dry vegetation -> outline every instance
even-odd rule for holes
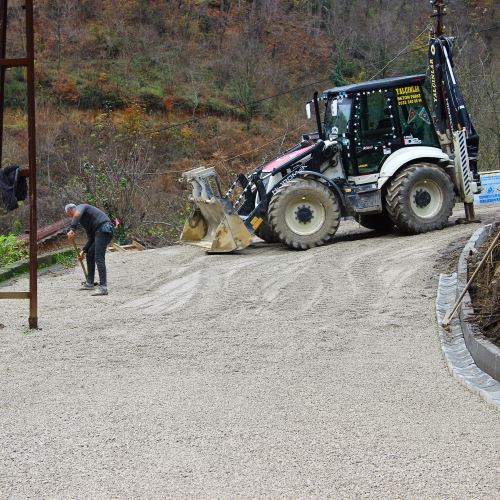
[[[478,272],[477,276],[471,287],[470,292],[475,312],[472,319],[481,328],[482,332],[500,347],[500,241],[497,241],[493,250],[483,266]],[[469,274],[472,274],[483,257],[486,251],[491,245],[499,230],[493,232],[489,239],[482,245],[478,249],[477,253],[474,254],[469,261]]]
[[[41,0],[36,2],[36,65],[40,225],[60,219],[62,206],[69,200],[92,202],[121,220],[127,236],[133,236],[156,246],[176,239],[187,209],[178,174],[198,164],[215,165],[226,180],[296,141],[300,133],[314,126],[304,121],[303,103],[317,90],[345,82],[426,71],[426,33],[417,38],[429,22],[429,0],[409,2],[401,0],[210,0],[113,0]],[[498,168],[498,140],[497,94],[498,60],[492,57],[498,31],[494,29],[497,8],[493,0],[448,1],[447,31],[458,36],[455,61],[474,122],[481,136],[481,168]],[[27,164],[24,83],[23,72],[14,68],[7,73],[3,164]],[[23,55],[22,12],[15,2],[9,2],[9,56]],[[24,208],[0,218],[0,233],[24,228],[28,211]],[[407,53],[387,65],[408,44]],[[304,87],[289,93],[282,92],[297,87]]]

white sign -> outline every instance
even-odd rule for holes
[[[474,204],[481,204],[500,203],[500,170],[495,171],[487,172],[479,172],[481,177],[482,192],[478,195],[474,195]]]

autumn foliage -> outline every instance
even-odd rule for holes
[[[299,134],[315,127],[304,119],[303,105],[315,90],[371,78],[426,71],[426,44],[430,10],[429,1],[304,0],[40,0],[35,3],[38,150],[40,225],[58,219],[67,200],[92,201],[105,208],[110,199],[123,199],[123,183],[116,182],[113,162],[124,163],[135,172],[127,182],[137,183],[130,201],[134,214],[126,214],[130,234],[154,245],[175,240],[186,211],[185,191],[177,180],[181,172],[199,164],[214,164],[227,182],[235,172],[245,171],[298,140]],[[498,60],[493,49],[498,31],[488,30],[498,8],[494,1],[471,1],[467,2],[449,1],[448,31],[457,35],[458,54],[454,56],[464,92],[481,139],[481,165],[486,169],[498,168],[498,117],[494,112],[497,95]],[[18,115],[25,110],[24,74],[12,69],[7,74],[3,163],[26,163],[26,130]],[[22,8],[12,6],[9,10],[9,52],[18,56],[24,52]],[[92,174],[84,165],[100,166],[103,183],[108,182],[119,192],[102,197],[82,176]],[[24,209],[0,218],[0,232],[27,219]],[[125,211],[124,200],[112,209]]]

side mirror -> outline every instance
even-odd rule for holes
[[[306,111],[307,119],[310,120],[312,116],[311,113],[311,104],[309,101],[306,105]]]

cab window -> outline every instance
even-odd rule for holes
[[[328,99],[326,106],[325,119],[325,132],[327,137],[331,134],[334,127],[336,127],[338,131],[338,135],[341,136],[348,133],[349,122],[351,113],[352,99],[344,97],[344,98],[335,97]]]
[[[416,145],[422,145],[439,147],[439,143],[431,118],[429,111],[425,103],[420,86],[412,85],[401,87],[395,89],[399,120],[401,125],[403,145],[407,146]]]
[[[359,97],[359,126],[357,129],[360,144],[377,144],[391,138],[393,134],[393,128],[391,116],[390,105],[385,92],[374,92],[362,93]]]
[[[356,155],[357,167],[359,175],[370,174],[379,172],[384,159],[391,151],[389,147],[395,136],[391,100],[387,90],[378,90],[361,92],[356,95],[354,109],[354,143]]]

